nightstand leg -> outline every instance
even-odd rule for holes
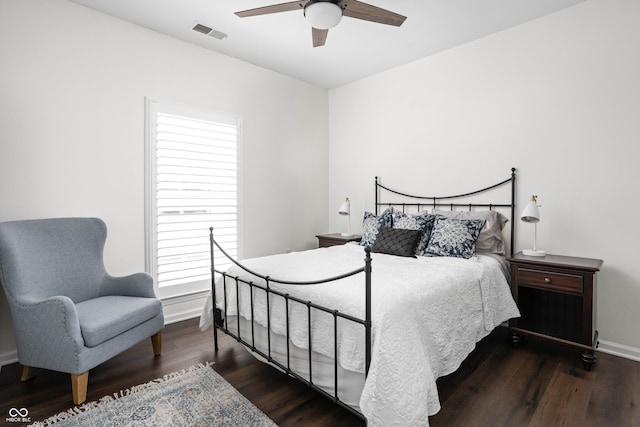
[[[586,371],[590,371],[592,366],[595,364],[597,358],[593,351],[584,351],[581,353],[581,357],[583,364],[583,366]]]
[[[517,348],[522,342],[522,336],[516,333],[517,332],[512,332],[511,335],[510,339],[512,348]]]

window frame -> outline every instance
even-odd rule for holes
[[[157,123],[156,116],[158,112],[178,115],[199,120],[226,123],[235,122],[237,134],[236,147],[236,234],[237,256],[241,260],[242,210],[242,117],[236,114],[228,113],[180,104],[159,101],[146,96],[145,101],[145,253],[145,263],[146,271],[153,277],[156,296],[164,300],[189,295],[208,292],[211,288],[211,279],[168,286],[160,287],[158,279],[157,208],[157,188],[156,184],[157,174],[157,160],[156,156],[157,144]],[[209,228],[202,231],[208,236]]]

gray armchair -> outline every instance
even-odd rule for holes
[[[44,368],[71,374],[73,399],[76,405],[86,400],[89,370],[150,336],[156,357],[161,354],[161,332],[164,326],[164,320],[161,302],[155,297],[152,278],[146,273],[138,273],[124,277],[113,277],[106,273],[103,260],[103,252],[107,232],[105,223],[97,218],[58,218],[51,219],[16,221],[0,223],[0,278],[10,307],[17,345],[18,358],[23,367],[22,380],[26,381],[33,376],[34,368]]]

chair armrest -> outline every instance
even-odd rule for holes
[[[51,346],[61,349],[65,352],[70,351],[75,352],[84,347],[84,341],[81,332],[76,309],[72,300],[65,296],[54,296],[40,301],[27,301],[23,300],[15,302],[13,311],[15,335],[18,343],[18,349],[32,357],[36,357],[40,354],[50,354],[49,351],[41,352],[42,348],[51,348]],[[31,361],[35,366],[39,365]]]
[[[116,277],[107,274],[104,278],[101,286],[100,293],[102,296],[111,295],[116,295],[142,297],[152,298],[156,297],[153,285],[153,279],[149,274],[140,272],[126,276]]]

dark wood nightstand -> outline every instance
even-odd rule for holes
[[[584,368],[589,371],[596,359],[594,351],[597,346],[598,333],[595,329],[596,276],[604,261],[598,259],[582,258],[547,254],[543,257],[527,256],[519,253],[507,259],[511,265],[511,291],[521,312],[520,319],[511,319],[509,323],[514,346],[520,342],[520,334],[535,336],[581,349]]]
[[[345,244],[349,242],[359,242],[361,239],[361,235],[343,236],[339,233],[334,233],[328,234],[317,235],[319,247],[328,247],[336,245],[340,245]]]

